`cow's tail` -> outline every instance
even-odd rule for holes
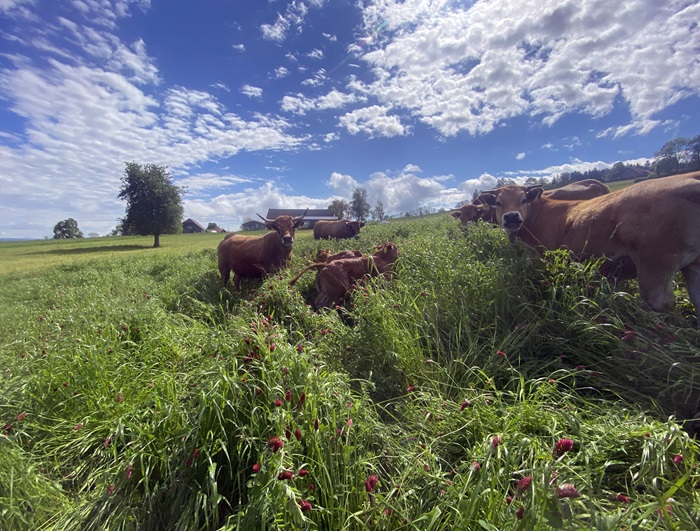
[[[315,269],[321,269],[329,264],[326,262],[318,262],[309,265],[304,268],[295,276],[289,281],[289,285],[294,285],[299,279],[303,274],[310,270]]]

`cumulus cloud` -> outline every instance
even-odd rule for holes
[[[660,4],[654,0],[637,0],[624,3],[624,7],[605,1],[548,0],[527,4],[515,0],[469,3],[462,7],[446,0],[434,2],[407,2],[396,0],[367,2],[364,13],[367,34],[382,24],[381,39],[360,58],[374,69],[375,81],[366,84],[370,93],[386,105],[409,112],[445,136],[452,136],[464,131],[474,135],[487,133],[514,116],[530,116],[550,126],[566,114],[581,113],[598,118],[610,113],[619,99],[626,104],[632,117],[630,124],[605,130],[605,134],[645,133],[660,124],[659,113],[681,99],[700,94],[700,67],[696,60],[700,39],[700,4],[696,2],[666,2]]]
[[[519,152],[515,157],[515,159],[519,161],[524,159],[526,157],[526,153],[524,152]]]
[[[371,138],[376,137],[386,137],[401,136],[409,132],[409,128],[403,125],[399,116],[387,114],[391,109],[388,107],[383,107],[374,105],[352,111],[344,115],[340,119],[340,123],[350,134],[355,135],[362,132]]]

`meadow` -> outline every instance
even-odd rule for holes
[[[160,249],[151,249],[152,237],[0,243],[0,528],[29,530],[146,529],[496,530],[503,529],[696,529],[700,523],[700,451],[694,436],[700,427],[700,333],[679,276],[676,308],[665,315],[649,311],[639,300],[635,281],[614,285],[599,276],[596,262],[575,263],[561,250],[541,257],[508,242],[502,231],[479,222],[463,232],[448,212],[437,216],[366,225],[357,241],[315,242],[310,231],[298,231],[290,267],[266,280],[244,280],[241,294],[221,288],[215,249],[222,235],[163,235]],[[287,283],[321,248],[370,250],[380,241],[394,241],[401,251],[394,279],[376,279],[357,289],[352,301],[334,310],[315,312],[308,304],[315,296],[314,273],[308,273],[292,288]]]

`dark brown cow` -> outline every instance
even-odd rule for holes
[[[316,283],[317,295],[313,305],[317,308],[325,307],[329,308],[341,302],[356,282],[367,276],[373,277],[382,274],[386,275],[392,271],[394,263],[398,255],[398,249],[394,243],[384,243],[373,255],[339,259],[328,262],[320,262],[307,266],[290,281],[290,285],[294,284],[304,273],[312,269],[317,269]]]
[[[360,234],[360,229],[366,224],[361,221],[352,221],[345,219],[340,220],[319,220],[314,225],[314,239],[345,239],[352,238]]]
[[[559,188],[544,191],[542,195],[551,199],[566,200],[585,200],[589,199],[610,193],[610,189],[603,183],[594,179],[584,179]],[[487,205],[483,205],[477,197],[471,204],[466,204],[459,208],[452,211],[451,216],[459,219],[463,227],[470,223],[481,219],[489,223],[497,224],[494,211]]]
[[[234,273],[233,281],[235,290],[240,292],[240,281],[242,277],[249,278],[260,278],[285,266],[291,257],[294,240],[295,229],[302,225],[305,213],[299,217],[282,215],[272,220],[264,218],[258,214],[265,222],[267,229],[274,231],[262,236],[246,236],[235,234],[228,234],[218,247],[218,265],[224,286],[228,285],[230,272]]]
[[[539,187],[508,186],[482,193],[479,199],[493,206],[498,223],[511,237],[518,236],[528,245],[542,249],[568,248],[579,260],[590,257],[605,257],[624,266],[628,275],[636,271],[641,296],[651,308],[657,311],[666,310],[674,304],[673,279],[678,271],[683,274],[690,298],[698,312],[700,308],[700,172],[644,181],[621,190],[587,200],[575,201],[562,201],[543,197],[543,189]]]

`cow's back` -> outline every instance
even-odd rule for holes
[[[595,179],[584,179],[559,188],[545,191],[542,196],[560,200],[586,200],[611,193],[609,187],[603,183]]]

